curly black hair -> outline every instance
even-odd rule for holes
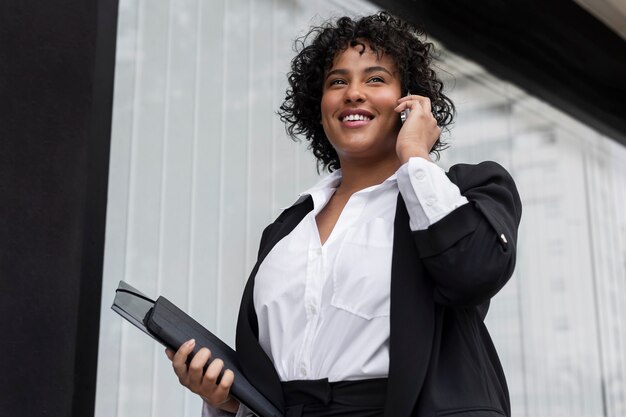
[[[349,17],[343,17],[312,28],[308,33],[295,41],[296,56],[291,62],[291,70],[288,74],[289,87],[286,92],[286,97],[278,112],[281,120],[285,123],[287,132],[295,141],[302,135],[310,142],[309,147],[318,161],[318,165],[331,171],[341,168],[337,153],[327,138],[321,124],[321,103],[325,73],[330,69],[337,54],[351,47],[367,44],[372,51],[380,55],[385,54],[393,59],[401,75],[402,91],[425,96],[431,100],[432,112],[439,126],[443,128],[452,123],[455,110],[453,103],[442,91],[443,85],[430,65],[433,58],[433,43],[420,41],[420,36],[424,35],[423,31],[386,12],[380,13],[355,20]],[[438,156],[440,150],[445,149],[446,145],[439,137],[430,152]]]

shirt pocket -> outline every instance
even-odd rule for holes
[[[368,320],[378,317],[390,316],[390,308],[391,263],[393,246],[393,223],[381,218],[375,218],[367,223],[348,229],[337,254],[332,276],[333,282],[333,294],[331,300],[331,305],[336,308],[347,311]]]

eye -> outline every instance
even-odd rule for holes
[[[382,77],[378,76],[374,76],[369,79],[368,80],[369,83],[384,83],[385,81]]]
[[[342,79],[333,79],[329,81],[328,86],[331,87],[337,85],[342,85],[347,83]]]

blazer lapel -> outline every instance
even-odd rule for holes
[[[258,258],[249,278],[243,293],[236,330],[236,350],[239,361],[244,374],[258,390],[280,410],[284,410],[284,402],[280,380],[271,360],[264,352],[258,341],[258,321],[254,307],[253,299],[254,281],[260,265],[272,248],[283,238],[288,235],[313,208],[313,199],[309,196],[303,196],[292,206],[281,214],[276,221],[266,229],[261,240],[261,245]]]
[[[388,388],[385,417],[407,417],[411,415],[423,385],[430,359],[434,333],[434,306],[432,285],[425,279],[422,265],[417,255],[414,241],[409,225],[409,216],[404,201],[399,193],[394,224],[394,236],[391,279],[390,344],[390,363]]]

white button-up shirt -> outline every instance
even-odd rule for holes
[[[389,364],[389,324],[391,264],[395,213],[398,191],[403,194],[410,216],[412,230],[424,229],[467,201],[438,165],[421,158],[413,158],[383,183],[357,191],[350,197],[326,242],[321,245],[315,217],[330,199],[341,180],[341,171],[334,172],[304,193],[312,196],[314,207],[290,234],[277,243],[262,263],[255,278],[254,303],[259,325],[259,342],[272,361],[282,381],[327,378],[332,382],[387,377]]]
[[[409,213],[411,230],[423,230],[466,202],[456,185],[449,180],[442,169],[432,162],[416,156],[383,183],[358,191],[350,197],[326,242],[321,244],[315,218],[330,199],[341,180],[341,171],[334,172],[304,193],[311,195],[314,207],[290,234],[276,244],[259,267],[255,280],[253,299],[259,326],[259,342],[272,361],[282,381],[328,378],[331,382],[386,377],[389,369],[390,301],[391,263],[395,214],[398,191],[402,194]],[[218,415],[211,407],[205,406],[205,416]],[[245,415],[245,407],[241,407],[237,415]]]

